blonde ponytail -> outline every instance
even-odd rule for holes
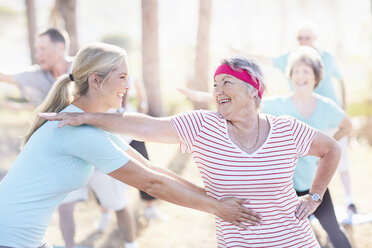
[[[46,120],[40,118],[36,113],[43,112],[59,112],[72,103],[80,96],[84,95],[88,92],[89,86],[88,78],[91,73],[96,73],[101,79],[101,87],[106,78],[108,78],[112,71],[118,68],[127,58],[127,54],[125,50],[115,46],[102,43],[93,43],[81,49],[77,54],[72,66],[71,76],[66,74],[58,78],[51,89],[43,103],[35,110],[32,122],[29,130],[25,136],[23,143],[24,146],[28,141],[32,134],[46,122]]]
[[[71,88],[72,82],[68,75],[63,75],[58,78],[51,89],[46,98],[40,106],[35,109],[32,119],[30,127],[23,140],[23,145],[26,144],[33,133],[47,121],[39,117],[36,113],[43,112],[59,112],[62,110],[74,101],[74,95]]]

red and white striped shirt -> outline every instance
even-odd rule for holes
[[[171,117],[181,140],[181,148],[183,152],[190,152],[201,173],[207,194],[217,199],[232,196],[249,200],[247,207],[261,214],[263,223],[259,226],[249,225],[249,229],[243,229],[216,217],[216,225],[218,248],[245,247],[319,247],[307,218],[300,221],[295,215],[295,210],[298,203],[297,196],[293,187],[292,179],[298,156],[306,156],[316,131],[300,121],[288,116],[275,117],[268,115],[268,120],[270,124],[270,132],[264,144],[252,154],[245,153],[229,139],[226,120],[216,112],[199,110]]]

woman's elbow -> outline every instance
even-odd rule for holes
[[[339,144],[333,139],[333,141],[331,145],[330,153],[332,153],[335,160],[339,161],[341,156],[341,148]]]
[[[164,192],[165,185],[163,181],[157,178],[149,178],[145,181],[144,182],[142,191],[144,191],[150,195],[154,196],[158,197],[156,196],[162,195],[162,192]]]

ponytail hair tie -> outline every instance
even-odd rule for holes
[[[74,79],[71,73],[68,75],[70,80],[73,81],[74,81]]]

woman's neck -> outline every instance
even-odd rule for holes
[[[310,94],[303,95],[299,94],[293,94],[291,98],[294,105],[297,110],[301,115],[304,118],[309,118],[314,112],[317,106],[317,99],[314,94],[314,93]]]
[[[249,132],[253,129],[257,127],[257,123],[259,116],[259,114],[255,111],[249,112],[251,111],[246,111],[246,113],[237,113],[237,117],[236,118],[232,118],[228,121],[233,125],[234,125],[236,129],[241,130],[243,130]]]
[[[303,92],[305,93],[299,92],[301,93],[292,93],[291,97],[293,101],[294,102],[302,104],[305,104],[313,102],[314,98],[314,94],[312,91],[310,94],[307,92]]]
[[[86,95],[78,97],[72,104],[79,108],[85,112],[107,112],[108,109],[102,105],[97,97],[96,98],[87,94]]]

